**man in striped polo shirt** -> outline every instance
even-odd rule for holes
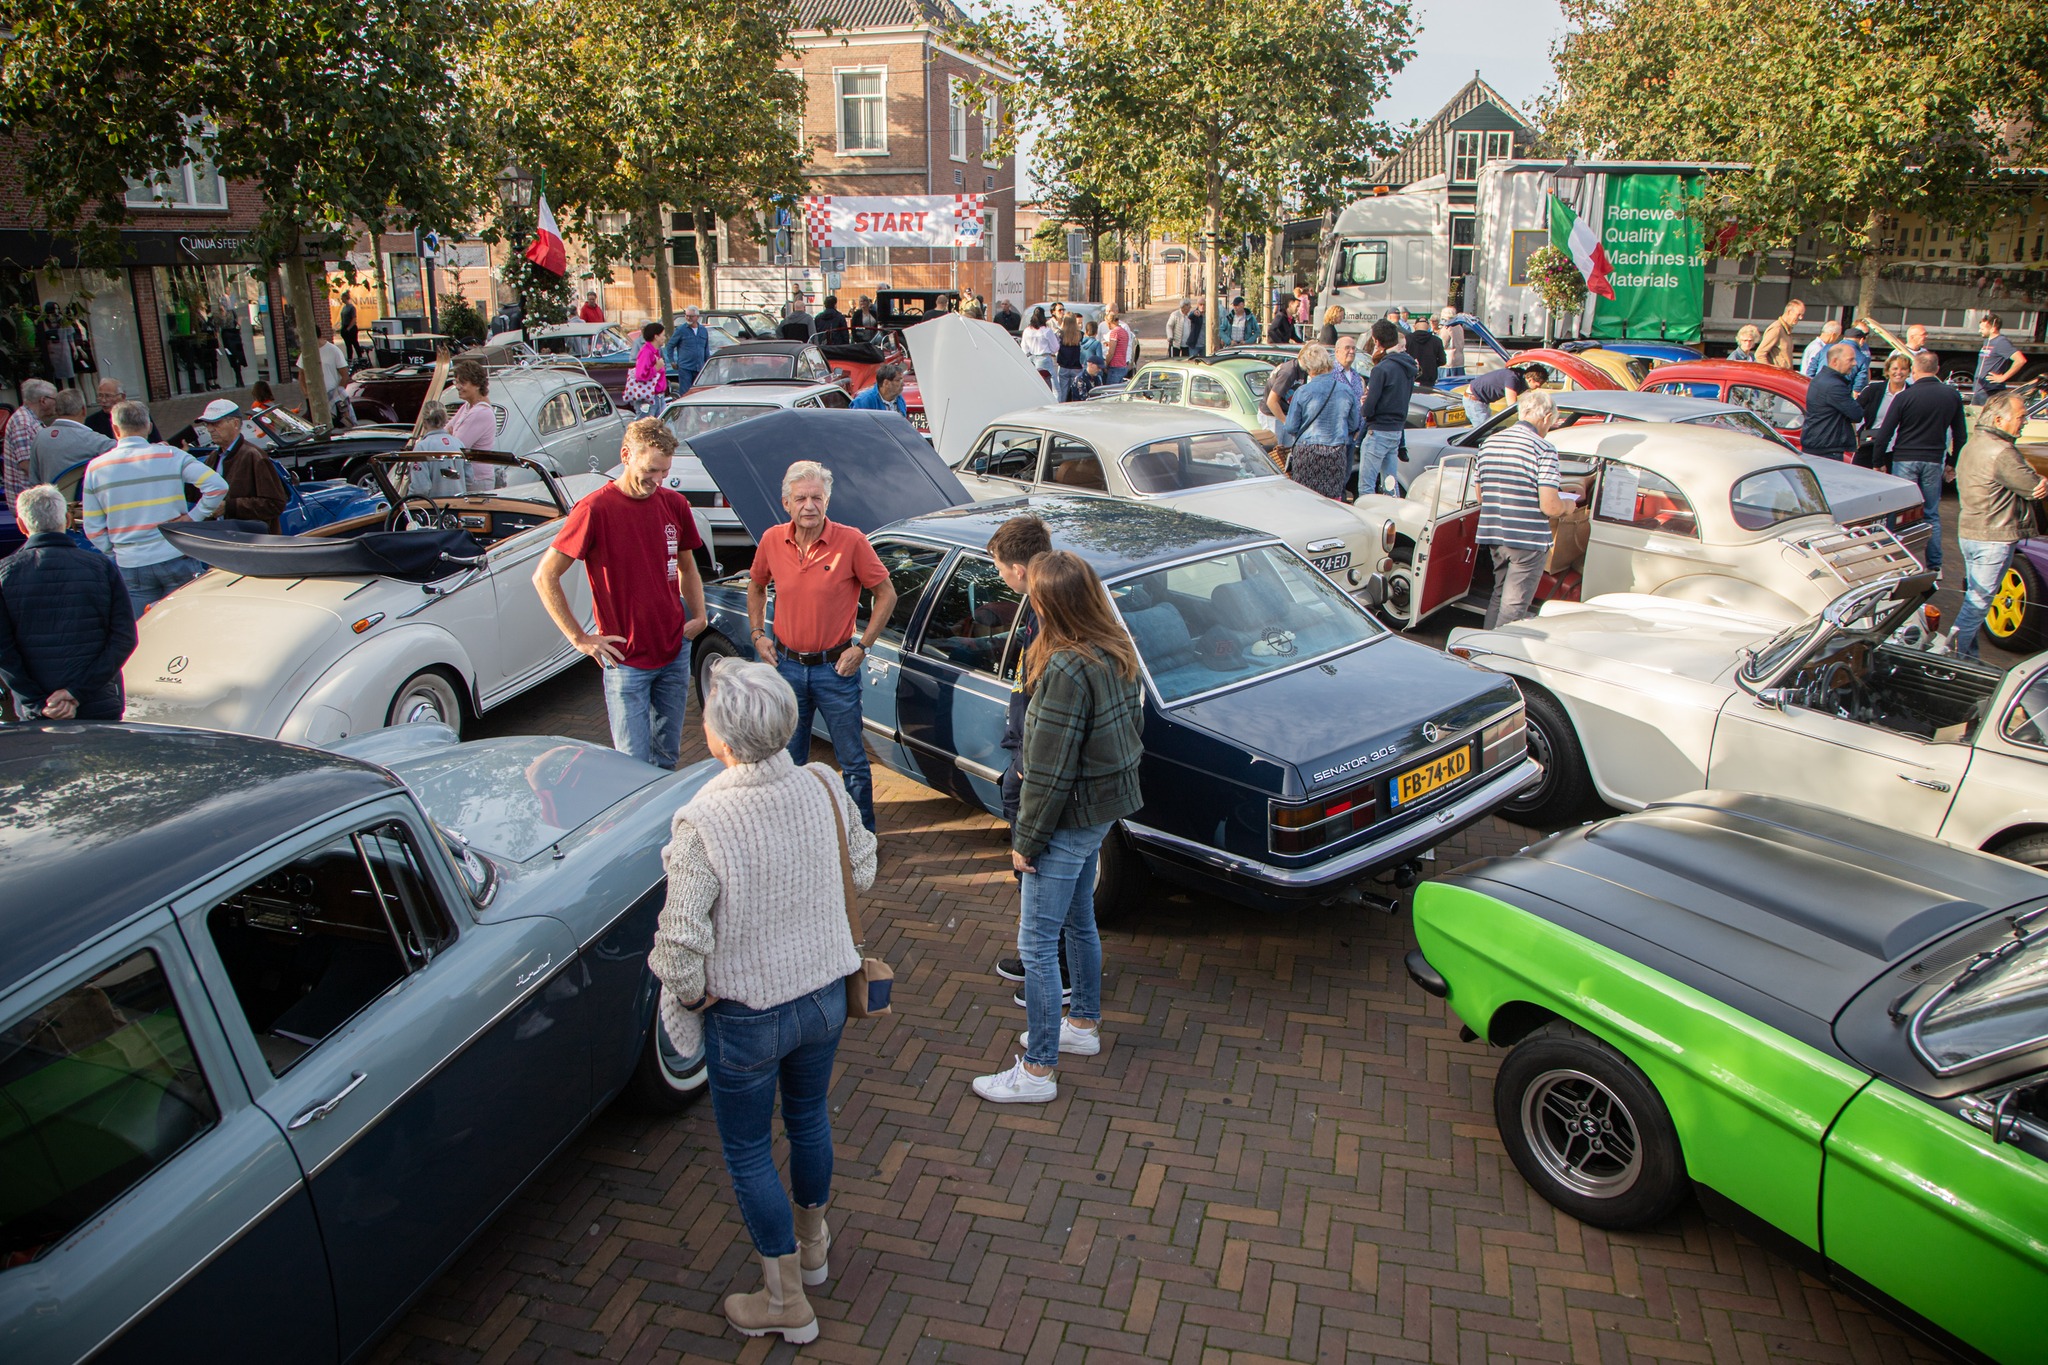
[[[206,565],[179,552],[160,532],[165,524],[216,517],[229,491],[225,480],[196,457],[175,447],[148,441],[152,418],[143,404],[129,399],[116,405],[110,416],[117,444],[87,464],[82,489],[84,528],[93,546],[114,559],[126,584],[137,618],[150,605],[205,571]],[[199,503],[188,508],[185,488],[189,484],[200,489]]]
[[[1552,541],[1551,519],[1567,511],[1559,492],[1558,451],[1545,439],[1557,416],[1551,396],[1542,389],[1531,389],[1517,399],[1518,421],[1497,432],[1482,444],[1474,469],[1480,506],[1479,544],[1492,546],[1495,582],[1484,624],[1487,630],[1528,616]]]

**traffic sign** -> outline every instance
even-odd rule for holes
[[[420,234],[419,241],[419,254],[424,261],[438,261],[441,249],[441,238],[439,233],[431,229]]]

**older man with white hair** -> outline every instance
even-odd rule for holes
[[[48,381],[32,377],[21,384],[21,404],[10,417],[0,437],[0,491],[10,508],[18,495],[36,482],[36,448],[41,432],[56,419],[58,389]]]
[[[0,565],[0,679],[13,695],[16,712],[24,720],[120,720],[125,709],[120,670],[138,643],[134,615],[122,575],[111,559],[75,544],[66,532],[68,509],[62,493],[43,483],[23,490],[15,500],[14,517],[27,542]]]
[[[160,533],[164,525],[217,517],[229,490],[224,478],[189,452],[147,440],[152,421],[144,404],[124,399],[111,414],[117,443],[87,465],[81,490],[84,529],[93,546],[111,557],[119,566],[138,615],[166,595],[206,571],[206,565],[184,554]],[[186,486],[200,489],[198,503],[187,505]]]
[[[799,715],[789,748],[793,762],[807,761],[813,714],[824,714],[844,783],[870,833],[876,829],[870,767],[863,740],[860,668],[875,640],[890,621],[898,597],[889,574],[860,530],[831,522],[827,515],[833,480],[832,472],[817,461],[801,460],[789,465],[782,482],[782,502],[791,519],[763,533],[750,571],[748,601],[752,645],[763,661],[774,664],[797,696]],[[855,637],[860,592],[871,588],[874,598],[865,632]],[[767,620],[767,591],[773,585],[777,609],[771,632]]]
[[[1559,492],[1558,450],[1545,439],[1557,420],[1554,400],[1541,388],[1523,392],[1517,401],[1518,421],[1491,435],[1480,448],[1474,471],[1480,505],[1479,544],[1492,546],[1494,587],[1483,625],[1487,630],[1528,616],[1553,539],[1551,519],[1564,515],[1568,509]]]
[[[55,417],[37,437],[36,456],[36,478],[39,483],[54,483],[65,471],[102,453],[114,444],[113,438],[100,434],[85,423],[84,397],[78,390],[66,389],[57,394]]]

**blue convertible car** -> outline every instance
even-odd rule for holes
[[[16,1365],[97,1361],[333,1362],[359,1357],[519,1188],[619,1093],[673,1111],[703,1085],[702,1060],[675,1057],[655,1021],[656,986],[645,961],[666,884],[658,856],[673,813],[713,765],[674,775],[577,741],[532,737],[459,745],[443,727],[412,726],[360,736],[350,757],[229,734],[148,726],[41,724],[0,734],[0,1360]]]
[[[1103,578],[1145,666],[1144,808],[1104,843],[1100,895],[1107,904],[1136,893],[1147,870],[1256,905],[1330,899],[1364,877],[1409,863],[1541,776],[1525,751],[1523,702],[1512,684],[1386,630],[1349,595],[1273,535],[1142,503],[1084,495],[1032,496],[975,504],[912,428],[893,414],[789,410],[692,438],[690,445],[755,536],[780,520],[779,480],[790,459],[813,454],[834,471],[833,519],[867,530],[898,591],[897,606],[861,671],[868,746],[887,767],[999,813],[1006,701],[1022,660],[1012,629],[1020,605],[984,548],[1005,518],[1030,511],[1047,521],[1055,545],[1085,557]],[[696,657],[750,652],[744,575],[707,585],[708,630],[697,642]]]

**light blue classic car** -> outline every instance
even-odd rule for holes
[[[666,884],[659,856],[672,817],[713,765],[673,775],[583,742],[537,736],[460,744],[442,727],[413,726],[359,736],[351,756],[215,732],[149,726],[36,724],[0,734],[0,1361],[332,1361],[362,1356],[411,1301],[592,1117],[621,1094],[662,1112],[687,1105],[704,1085],[703,1059],[677,1057],[660,1031],[647,955]]]

